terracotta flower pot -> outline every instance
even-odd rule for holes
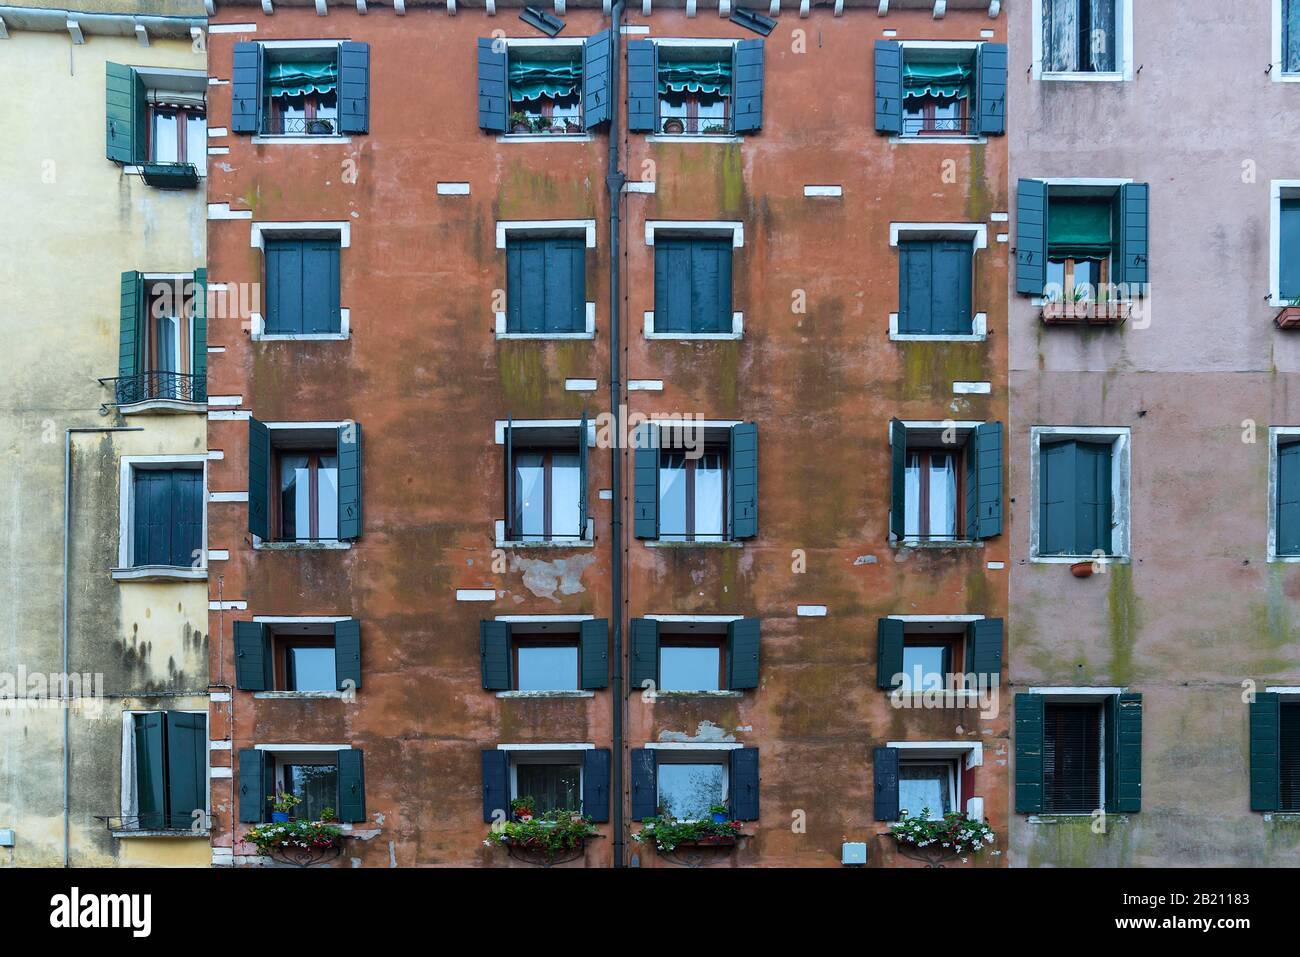
[[[1093,573],[1093,562],[1091,560],[1073,563],[1070,567],[1073,575],[1078,578],[1085,578],[1090,577]]]

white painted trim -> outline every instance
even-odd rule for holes
[[[350,135],[303,135],[281,134],[260,134],[250,137],[251,142],[255,145],[307,145],[330,144],[350,144],[352,140]]]
[[[579,623],[585,621],[595,620],[595,616],[588,614],[577,614],[573,615],[499,615],[494,617],[494,621],[509,623]]]
[[[573,392],[594,392],[598,390],[599,386],[598,380],[594,379],[581,379],[571,378],[565,380],[565,390]]]
[[[229,766],[209,767],[209,779],[228,779],[233,777],[233,768]]]
[[[1277,496],[1278,457],[1279,437],[1300,437],[1300,427],[1269,427],[1269,466],[1267,486],[1268,508],[1268,516],[1266,550],[1267,561],[1271,563],[1290,564],[1300,563],[1300,555],[1279,555],[1277,551],[1277,537],[1276,533],[1278,519]]]
[[[437,195],[470,195],[470,184],[467,182],[439,182],[436,187]]]
[[[351,620],[351,616],[259,616],[255,615],[252,620],[257,623],[274,624],[333,624]]]
[[[660,231],[681,236],[731,236],[734,248],[741,248],[744,244],[744,223],[739,221],[699,221],[677,220],[646,220],[645,225],[645,244],[653,247],[655,231]]]
[[[209,421],[237,421],[249,419],[251,414],[249,410],[217,410],[207,412],[207,417]]]
[[[571,340],[594,339],[596,331],[596,303],[588,300],[585,304],[585,328],[583,332],[573,333],[512,333],[507,331],[508,318],[506,312],[500,311],[494,314],[495,337],[500,340]]]
[[[954,381],[952,384],[952,390],[955,395],[970,395],[979,394],[986,395],[991,394],[991,383],[987,381]]]
[[[318,39],[268,40],[259,42],[264,49],[320,49],[339,46],[342,42],[348,42],[348,38],[339,38],[329,39],[324,38]]]
[[[228,561],[230,555],[229,550],[223,549],[209,549],[208,554],[208,562],[219,561]]]
[[[717,623],[726,623],[743,620],[744,616],[740,615],[662,615],[648,614],[640,617],[656,621],[674,623],[694,623],[698,624]]]
[[[967,623],[975,621],[984,620],[987,616],[972,614],[959,614],[955,615],[887,615],[889,619],[902,621],[906,623]]]
[[[261,221],[250,223],[250,247],[264,250],[264,238],[266,233],[289,233],[322,237],[338,236],[341,248],[345,249],[350,246],[350,232],[352,224],[348,221]]]
[[[920,756],[925,756],[925,752],[957,752],[964,753],[963,763],[967,770],[983,765],[983,746],[981,742],[965,741],[941,741],[899,742],[891,741],[886,743],[886,747],[912,752],[920,752]]]
[[[208,606],[210,611],[234,610],[247,610],[247,603],[245,600],[223,600],[219,601],[209,601]]]
[[[627,381],[627,391],[663,391],[664,387],[664,380],[652,379],[636,379]]]
[[[275,743],[273,744],[255,744],[254,748],[261,751],[276,752],[334,752],[348,750],[352,750],[353,746],[349,744],[307,744]]]
[[[1032,0],[1030,31],[1032,39],[1032,53],[1031,74],[1034,79],[1050,81],[1099,82],[1115,82],[1130,81],[1134,79],[1133,24],[1133,0],[1115,0],[1123,9],[1115,11],[1120,33],[1116,49],[1119,71],[1110,73],[1076,72],[1044,72],[1042,68],[1043,55],[1042,32],[1043,13],[1042,0]]]
[[[214,24],[210,23],[207,28],[208,34],[253,33],[257,31],[257,23],[244,23]]]
[[[197,465],[202,474],[202,494],[204,502],[208,500],[207,453],[184,453],[180,454],[124,455],[119,458],[119,520],[118,569],[114,571],[114,578],[129,580],[130,574],[116,575],[117,570],[128,574],[133,567],[134,521],[134,493],[133,470],[137,468],[161,468],[177,465]],[[199,566],[182,566],[188,570],[197,572],[199,577],[206,576],[208,544],[208,514],[204,507],[200,547],[202,560]]]
[[[949,238],[973,238],[975,250],[987,248],[987,225],[983,223],[929,222],[890,222],[889,241],[891,247],[897,247],[900,237]]]
[[[506,540],[505,535],[505,520],[499,519],[494,521],[494,540],[496,548],[507,549],[547,549],[590,548],[594,547],[595,518],[588,517],[585,536],[581,538],[570,536],[555,536],[547,540]]]
[[[1061,696],[1094,698],[1099,699],[1116,696],[1127,691],[1127,686],[1120,687],[1102,686],[1032,686],[1027,689],[1027,693],[1056,697]]]
[[[671,751],[728,751],[741,749],[745,746],[739,742],[649,742],[644,745],[645,749]]]
[[[842,186],[836,185],[827,185],[823,186],[813,185],[804,185],[804,197],[842,197],[843,193]]]
[[[1270,79],[1274,82],[1300,82],[1300,72],[1284,73],[1282,69],[1282,0],[1271,0],[1271,66],[1269,71]]]
[[[514,699],[518,700],[535,699],[573,699],[594,698],[595,694],[592,690],[540,691],[526,691],[510,690],[496,692],[497,699]]]
[[[579,429],[582,423],[580,419],[555,419],[553,420],[516,420],[510,423],[513,429],[528,429],[549,428],[553,429],[566,428]],[[495,420],[494,425],[494,443],[498,445],[504,445],[507,420]],[[587,424],[587,446],[594,449],[596,440],[596,425],[593,419],[589,418]]]
[[[821,605],[797,605],[797,616],[804,617],[826,617],[828,613],[827,606]]]
[[[1132,178],[1094,177],[1046,177],[1038,180],[1050,186],[1114,187],[1133,183]]]
[[[345,419],[338,421],[279,421],[262,423],[269,429],[276,430],[302,430],[325,429],[336,429],[348,423]]]
[[[498,750],[516,752],[579,751],[594,750],[596,745],[588,743],[526,744],[504,743],[496,745]]]
[[[297,341],[347,341],[350,337],[350,308],[340,306],[340,329],[339,333],[266,334],[265,329],[265,320],[261,313],[249,313],[250,335],[252,341],[282,342]]]
[[[743,338],[744,326],[744,313],[738,311],[732,313],[732,331],[728,333],[696,333],[674,332],[656,332],[654,324],[654,311],[645,311],[643,315],[644,326],[643,331],[644,338],[650,340],[698,340],[702,341],[717,340],[737,340]]]
[[[1279,308],[1287,304],[1280,294],[1281,225],[1280,220],[1281,199],[1286,198],[1300,198],[1300,180],[1270,180],[1269,237],[1269,305]],[[1300,82],[1300,74],[1295,74],[1294,79]]]
[[[686,134],[650,134],[645,136],[645,141],[649,143],[707,143],[720,144],[743,143],[745,137],[738,135],[708,134]]]
[[[1042,439],[1048,437],[1066,440],[1110,437],[1113,441],[1112,452],[1112,537],[1111,554],[1095,559],[1102,563],[1127,563],[1131,558],[1131,427],[1057,426],[1031,426],[1029,474],[1030,494],[1030,562],[1045,564],[1071,564],[1090,559],[1094,556],[1039,555],[1041,500],[1040,460]]]
[[[973,333],[969,335],[938,335],[904,334],[898,332],[899,324],[899,314],[893,311],[889,315],[889,338],[893,341],[931,341],[976,342],[987,340],[987,314],[983,312],[974,313],[972,325]]]
[[[590,133],[562,133],[533,134],[523,133],[518,134],[508,133],[497,134],[496,141],[503,144],[510,143],[553,143],[557,142],[584,143],[592,141],[593,137]]]
[[[248,491],[214,491],[207,494],[207,501],[211,503],[240,503],[248,501]]]
[[[229,740],[209,740],[209,751],[232,751],[232,742]]]
[[[1265,691],[1269,693],[1284,694],[1300,694],[1300,686],[1266,686]]]
[[[252,210],[231,210],[229,203],[208,203],[207,208],[207,217],[209,221],[220,220],[252,220]]]
[[[657,46],[695,48],[726,48],[735,46],[739,41],[735,39],[717,38],[661,38],[651,41]]]
[[[974,421],[970,420],[900,420],[905,429],[940,429],[951,428],[960,433],[970,431],[979,425],[985,424],[983,420]],[[886,427],[888,432],[888,423]]]
[[[571,219],[563,220],[497,221],[495,225],[496,229],[496,248],[505,249],[507,245],[507,236],[511,233],[522,233],[545,232],[568,235],[584,235],[587,248],[596,248],[596,221],[592,219]]]
[[[495,601],[497,596],[495,589],[456,589],[456,601],[482,602],[487,601]]]
[[[656,191],[656,183],[653,181],[628,181],[624,183],[624,192],[631,193],[654,194]]]

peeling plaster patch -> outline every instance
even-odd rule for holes
[[[692,736],[684,732],[662,731],[659,735],[659,741],[663,743],[728,743],[735,742],[735,737],[726,733],[722,728],[707,720],[701,720],[697,727],[696,734]]]
[[[566,595],[582,593],[585,589],[581,581],[582,574],[596,559],[596,555],[581,555],[552,561],[512,556],[512,571],[522,572],[524,585],[536,596],[559,602],[555,592]]]
[[[875,564],[878,560],[875,555],[862,555],[855,558],[853,563],[855,566],[869,564]]]

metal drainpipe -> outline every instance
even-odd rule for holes
[[[613,813],[613,867],[624,867],[623,742],[623,675],[622,624],[624,607],[622,567],[623,555],[623,512],[620,402],[622,397],[620,328],[620,206],[625,178],[619,166],[620,114],[619,68],[622,56],[621,25],[623,2],[619,0],[612,7],[611,43],[608,164],[606,182],[609,201],[610,371],[610,405],[614,426],[611,430],[612,512],[612,605],[611,614],[613,671],[611,683],[613,736],[611,802]]]
[[[71,437],[73,433],[105,433],[143,431],[143,427],[70,427],[65,430],[63,541],[62,560],[62,624],[61,628],[62,650],[61,701],[63,708],[62,753],[62,774],[63,800],[62,804],[64,848],[63,853],[63,867],[70,867],[70,704],[68,699],[69,649],[69,549],[71,500]]]

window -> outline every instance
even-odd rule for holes
[[[364,755],[360,749],[328,745],[299,745],[243,749],[238,752],[238,804],[239,822],[258,823],[272,820],[271,796],[282,792],[300,798],[300,802],[290,814],[294,819],[320,821],[330,812],[334,820],[344,822],[366,821]]]
[[[645,423],[638,432],[634,454],[635,536],[667,542],[717,543],[753,537],[757,534],[757,427],[750,422],[732,426],[678,425]]]
[[[586,330],[586,279],[585,268],[586,242],[580,237],[537,238],[517,234],[507,236],[507,311],[506,332],[513,334],[580,334]]]
[[[264,542],[295,543],[332,543],[359,538],[361,517],[361,473],[360,424],[351,421],[338,426],[312,425],[299,427],[291,423],[266,424],[249,417],[249,529]]]
[[[1300,75],[1300,0],[1273,0],[1274,30],[1274,69],[1271,71],[1275,80]]]
[[[910,447],[907,456],[904,533],[907,538],[930,540],[961,538],[961,510],[959,498],[960,451],[946,451],[935,449],[921,449],[914,451]]]
[[[480,647],[483,688],[506,693],[543,693],[568,694],[585,689],[604,688],[608,682],[608,623],[606,619],[558,619],[545,616],[523,616],[508,620],[487,620],[480,622]]]
[[[1295,812],[1300,811],[1300,705],[1293,703],[1280,707],[1279,766],[1280,799],[1279,810]]]
[[[1272,492],[1270,500],[1269,560],[1300,561],[1300,429],[1275,427],[1270,429],[1270,439],[1273,462]]]
[[[338,67],[336,46],[325,49],[268,49],[265,54],[264,102],[262,134],[333,135],[339,133]]]
[[[156,163],[192,163],[201,175],[206,175],[207,137],[206,113],[203,105],[171,103],[164,97],[149,105],[149,160]]]
[[[653,745],[630,751],[631,815],[636,821],[658,816],[669,816],[681,820],[696,820],[707,818],[715,805],[727,806],[734,821],[758,820],[759,816],[759,749],[746,747],[704,748],[665,745]]]
[[[341,330],[340,287],[339,266],[341,241],[337,238],[267,238],[264,242],[267,293],[265,325],[265,335],[313,335],[338,334]]]
[[[1041,0],[1042,72],[1047,73],[1115,73],[1120,71],[1118,39],[1123,17],[1123,0]]]
[[[1089,813],[1102,805],[1101,784],[1101,706],[1093,704],[1047,704],[1044,710],[1043,772],[1044,776],[1043,810],[1050,813]]]
[[[585,132],[582,111],[582,44],[552,43],[541,45],[509,45],[508,50],[510,132],[514,134],[542,133],[549,134],[580,134]]]
[[[1044,561],[1070,561],[1099,556],[1127,558],[1129,535],[1129,430],[1104,428],[1032,427],[1031,432],[1031,495],[1035,499],[1031,529],[1031,559]]]
[[[764,74],[764,44],[762,40],[718,41],[665,39],[661,40],[632,40],[628,42],[628,127],[631,131],[673,136],[727,136],[761,129]]]
[[[512,762],[513,782],[511,799],[530,797],[534,800],[536,813],[543,814],[558,811],[581,812],[581,784],[582,766],[576,760],[572,763],[549,763],[551,759],[545,757],[537,758],[520,753],[515,755]]]
[[[351,618],[279,618],[252,622],[238,620],[234,625],[237,688],[243,690],[307,693],[331,693],[361,686],[359,621]]]
[[[733,329],[732,298],[732,256],[733,240],[729,237],[662,236],[655,239],[655,298],[654,329],[657,333],[730,334]]]
[[[930,820],[942,820],[944,815],[960,808],[957,784],[958,777],[955,762],[914,761],[905,759],[899,762],[899,791],[900,813],[915,816],[925,811]]]
[[[359,41],[307,41],[239,42],[234,45],[231,87],[232,107],[231,132],[291,137],[315,137],[369,132],[370,45]]]
[[[970,335],[974,334],[972,300],[974,242],[948,239],[944,240],[903,240],[898,243],[900,260],[900,296],[898,330],[903,335]]]
[[[132,509],[133,542],[131,552],[131,566],[166,566],[188,568],[202,566],[204,498],[203,468],[150,468],[138,466],[133,469]]]
[[[875,131],[894,135],[902,142],[1005,134],[1007,50],[1006,44],[939,41],[918,41],[876,40],[874,46]]]
[[[1093,196],[1061,196],[1050,201],[1049,214],[1047,284],[1049,297],[1062,297],[1070,301],[1093,300],[1104,294],[1104,287],[1110,280],[1110,267],[1113,248],[1112,223],[1114,216],[1114,202],[1112,198]]]
[[[1280,199],[1280,279],[1279,296],[1289,304],[1300,299],[1300,198],[1287,197]]]
[[[1271,689],[1258,692],[1249,704],[1249,776],[1250,808],[1255,811],[1269,811],[1300,812],[1300,700],[1292,689]]]
[[[724,662],[724,639],[721,635],[714,637],[698,637],[687,635],[661,634],[660,639],[660,691],[716,691],[725,687]]]
[[[187,407],[175,403],[202,403],[206,401],[206,269],[190,274],[146,274],[134,270],[121,273],[118,376],[100,382],[114,385],[113,401],[125,414],[158,410],[185,411]]]
[[[1281,328],[1294,328],[1297,324],[1296,307],[1300,307],[1300,180],[1273,180],[1270,185],[1270,304],[1283,308],[1276,321]],[[1300,73],[1294,78],[1300,82]]]
[[[282,449],[277,451],[279,533],[277,541],[305,541],[338,540],[338,457],[332,449]]]
[[[484,822],[495,822],[509,818],[511,801],[521,797],[532,797],[535,813],[567,812],[580,813],[596,822],[609,821],[611,753],[606,749],[571,743],[567,744],[507,745],[481,751],[483,781],[482,800]]]
[[[975,130],[972,106],[975,51],[971,49],[956,50],[903,47],[902,85],[903,89],[901,136],[938,136],[967,135]]]
[[[207,149],[206,98],[207,79],[204,72],[127,66],[110,62],[106,64],[106,154],[108,158],[141,175],[146,184],[165,189],[194,188],[198,183],[198,177],[205,174]]]
[[[207,828],[208,733],[206,713],[161,711],[125,714],[123,758],[128,765],[122,778],[131,785],[123,797],[122,830],[191,830],[195,822],[195,810],[203,813],[202,827]]]
[[[657,616],[632,619],[630,632],[631,656],[630,684],[634,688],[651,688],[657,692],[695,692],[738,691],[758,687],[761,637],[760,619],[725,616]]]
[[[732,131],[731,118],[733,65],[731,47],[690,48],[660,45],[657,49],[657,85],[660,132],[667,134],[728,134]]]
[[[878,619],[877,686],[884,689],[897,689],[903,693],[978,690],[978,686],[1000,682],[1003,639],[1003,620],[969,615],[951,616],[896,616]]]
[[[587,470],[587,447],[591,439],[585,418],[578,424],[517,425],[507,421],[504,429],[507,518],[503,526],[505,542],[518,543],[577,542],[590,541],[586,500]]]
[[[579,647],[577,634],[573,633],[567,636],[537,637],[521,635],[514,640],[514,661],[515,691],[575,691],[579,689]]]
[[[909,741],[888,743],[872,750],[873,764],[874,818],[879,821],[895,821],[904,816],[916,817],[924,813],[929,820],[942,820],[945,814],[963,812],[978,819],[983,817],[983,802],[976,795],[976,769],[983,765],[983,745],[966,741]]]
[[[903,650],[903,692],[937,690],[944,687],[948,675],[953,673],[954,647],[959,641],[959,637],[929,636],[912,636],[905,639]]]
[[[1002,456],[1002,429],[1000,423],[956,423],[949,427],[942,423],[903,423],[895,419],[891,425],[891,444],[893,460],[893,496],[890,521],[891,533],[895,539],[915,543],[968,541],[992,537],[1001,534]]]
[[[658,756],[658,806],[661,814],[681,820],[697,820],[707,818],[713,805],[726,805],[728,797],[726,753],[721,753],[717,758],[701,753],[675,754],[662,751]]]
[[[659,473],[660,525],[659,539],[663,541],[724,541],[727,526],[726,473],[727,458],[725,449],[705,447],[705,451],[694,457],[685,452],[662,451]]]

